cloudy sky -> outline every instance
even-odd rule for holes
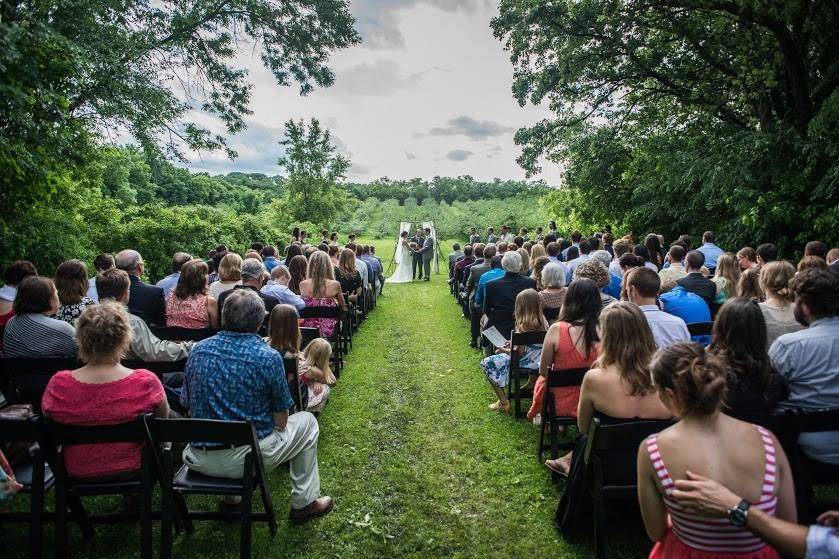
[[[330,62],[337,75],[334,86],[300,97],[295,86],[280,88],[256,57],[244,60],[254,86],[250,127],[230,140],[240,157],[232,162],[219,153],[193,157],[189,168],[217,173],[235,170],[276,174],[281,171],[276,165],[285,120],[316,117],[332,131],[335,145],[354,162],[347,178],[363,182],[381,177],[400,178],[469,175],[482,180],[525,177],[515,160],[520,151],[512,139],[516,129],[549,114],[543,108],[519,107],[511,95],[512,67],[501,43],[493,37],[488,23],[497,10],[491,0],[354,0],[351,7],[363,44],[337,53]],[[540,177],[555,185],[559,180],[559,169],[549,162]]]

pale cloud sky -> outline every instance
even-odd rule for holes
[[[512,139],[517,128],[534,123],[550,114],[545,108],[519,107],[511,95],[512,67],[500,41],[494,38],[488,24],[496,11],[495,4],[486,0],[355,0],[351,7],[363,40],[361,45],[337,53],[329,63],[336,73],[335,85],[300,98],[295,86],[280,88],[250,50],[242,59],[254,84],[249,129],[229,139],[240,158],[230,162],[222,153],[193,156],[189,168],[217,173],[232,171],[281,173],[276,164],[285,120],[318,118],[333,133],[333,143],[354,162],[347,179],[366,182],[380,177],[401,178],[470,175],[479,180],[525,177],[515,160],[521,152]],[[559,166],[545,161],[541,178],[552,184],[559,184]]]

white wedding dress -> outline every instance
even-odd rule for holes
[[[413,281],[412,260],[412,255],[407,240],[401,240],[396,248],[395,259],[394,259],[397,264],[396,270],[392,276],[386,279],[386,283],[407,283]]]

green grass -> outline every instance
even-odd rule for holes
[[[535,456],[536,427],[487,410],[494,398],[479,366],[479,352],[468,348],[468,325],[449,295],[444,272],[430,282],[387,286],[378,307],[357,334],[347,365],[320,420],[319,462],[323,491],[336,499],[332,514],[298,528],[284,521],[290,504],[287,474],[282,468],[270,476],[271,495],[279,518],[279,534],[272,540],[263,524],[254,527],[254,557],[346,558],[351,557],[521,557],[581,558],[592,556],[591,546],[565,543],[551,524],[559,492]],[[238,525],[202,522],[194,533],[176,539],[175,556],[219,559],[238,556]],[[77,557],[135,557],[138,553],[136,525],[98,527],[96,539],[88,546],[79,541],[73,526],[72,550]],[[641,535],[615,538],[611,557],[640,557],[649,548]],[[24,530],[10,527],[3,550],[25,550]],[[100,511],[117,506],[117,500],[99,500],[93,506]],[[383,260],[389,260],[388,243],[377,243]],[[52,533],[47,529],[47,554],[52,552]],[[213,499],[189,503],[212,507]]]

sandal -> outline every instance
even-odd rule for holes
[[[490,405],[489,408],[492,411],[497,411],[510,412],[510,403],[508,402],[505,404],[498,400],[495,403]]]
[[[544,462],[545,467],[546,467],[561,478],[567,478],[569,474],[569,471],[563,469],[561,465],[562,464],[561,459],[554,460],[550,459]]]

